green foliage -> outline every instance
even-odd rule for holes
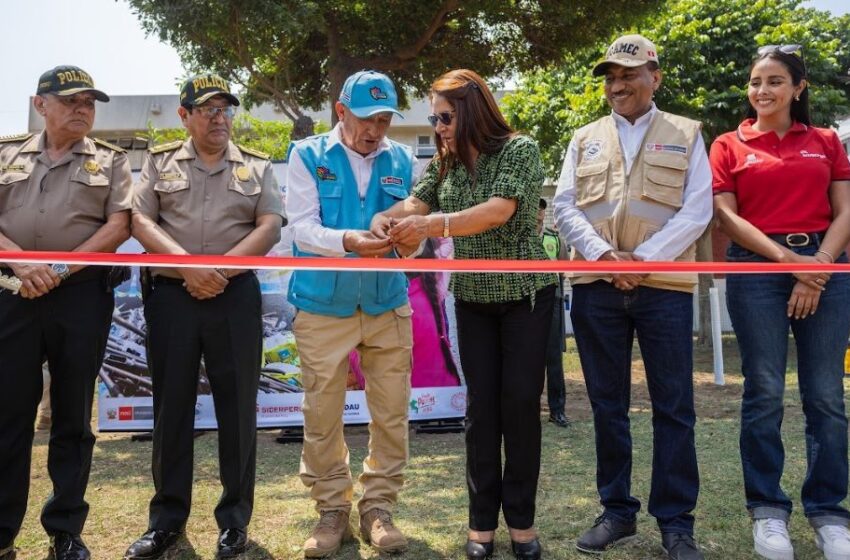
[[[145,29],[176,48],[187,66],[194,70],[212,70],[245,87],[247,104],[271,101],[294,122],[303,117],[302,106],[317,109],[329,99],[336,99],[346,76],[366,67],[389,73],[401,87],[402,103],[407,92],[422,95],[436,76],[452,68],[471,67],[484,77],[507,76],[559,60],[565,51],[591,43],[596,37],[607,35],[610,29],[658,5],[661,0],[633,0],[613,8],[597,0],[440,0],[432,3],[419,0],[227,0],[128,0]]]
[[[293,127],[292,122],[274,121],[263,121],[243,112],[237,115],[233,124],[233,139],[235,143],[259,150],[270,155],[273,160],[284,160],[290,143],[291,132]]]
[[[549,175],[557,178],[563,154],[574,131],[609,111],[604,100],[601,79],[591,77],[591,68],[616,36],[629,31],[640,32],[657,43],[664,79],[655,100],[664,110],[702,120],[707,141],[736,127],[745,114],[749,66],[759,45],[802,43],[811,84],[810,96],[813,122],[820,126],[831,126],[837,118],[850,113],[850,89],[846,80],[850,57],[850,16],[834,17],[827,13],[800,7],[801,0],[671,0],[663,11],[648,16],[634,26],[606,36],[595,45],[572,53],[559,66],[523,75],[518,91],[503,100],[506,112],[513,124],[533,134],[541,144]]]
[[[293,126],[292,122],[272,121],[266,121],[256,118],[245,112],[240,112],[234,119],[232,131],[232,139],[235,143],[267,153],[274,160],[284,160],[290,143]],[[186,140],[188,136],[185,128],[178,128],[156,129],[149,122],[147,134],[142,135],[148,140],[149,145],[153,146],[178,140]],[[320,122],[315,125],[317,132],[325,132],[330,128],[326,123]]]
[[[185,140],[188,138],[188,134],[185,128],[155,128],[149,120],[148,125],[147,132],[139,135],[148,141],[148,145],[151,147],[172,142],[178,140]]]

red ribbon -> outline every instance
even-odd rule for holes
[[[604,261],[512,260],[454,259],[335,258],[313,257],[190,255],[66,252],[48,251],[0,251],[0,262],[57,263],[84,265],[129,265],[173,267],[314,270],[390,271],[420,272],[425,271],[523,273],[537,272],[588,273],[604,274],[617,273],[733,273],[850,272],[850,263],[831,264],[792,264],[753,262],[696,262],[628,261],[622,262]]]

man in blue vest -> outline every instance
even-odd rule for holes
[[[393,524],[391,513],[403,481],[403,471],[408,459],[408,405],[410,389],[412,334],[406,277],[401,272],[295,271],[292,276],[287,299],[299,310],[293,326],[301,362],[303,387],[304,441],[300,473],[303,482],[310,490],[321,518],[303,547],[307,558],[321,558],[334,554],[351,534],[349,522],[353,491],[342,419],[351,350],[358,349],[366,382],[366,398],[371,417],[369,450],[360,479],[364,492],[358,504],[362,537],[380,552],[402,552],[408,541]],[[390,240],[377,238],[368,232],[372,217],[409,195],[413,166],[412,149],[385,138],[394,115],[399,115],[395,86],[387,76],[373,71],[361,71],[347,78],[335,107],[338,123],[332,131],[297,142],[289,155],[286,208],[292,226],[295,256],[356,257],[385,257],[411,252],[406,247],[393,248]]]

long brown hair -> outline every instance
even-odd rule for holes
[[[432,83],[430,94],[432,99],[438,95],[444,97],[454,109],[456,122],[454,141],[457,153],[453,154],[443,143],[439,135],[435,134],[437,153],[440,163],[440,179],[444,178],[448,170],[457,160],[463,164],[469,174],[473,174],[475,163],[470,148],[475,148],[479,153],[492,154],[499,152],[508,140],[517,134],[505,120],[492,93],[482,78],[474,71],[467,69],[456,69],[443,74]]]

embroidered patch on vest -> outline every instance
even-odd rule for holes
[[[402,185],[404,184],[403,179],[398,177],[392,176],[381,177],[381,184],[385,184]]]
[[[667,144],[647,143],[645,147],[647,151],[666,152],[672,152],[684,154],[687,154],[688,150],[687,146],[678,145],[672,144]]]
[[[585,145],[585,149],[583,155],[582,161],[592,161],[598,158],[602,153],[602,149],[604,145],[604,141],[600,139],[593,139],[588,141]]]
[[[328,181],[333,181],[337,178],[335,174],[328,168],[324,166],[318,166],[316,169],[316,175],[319,180]]]

